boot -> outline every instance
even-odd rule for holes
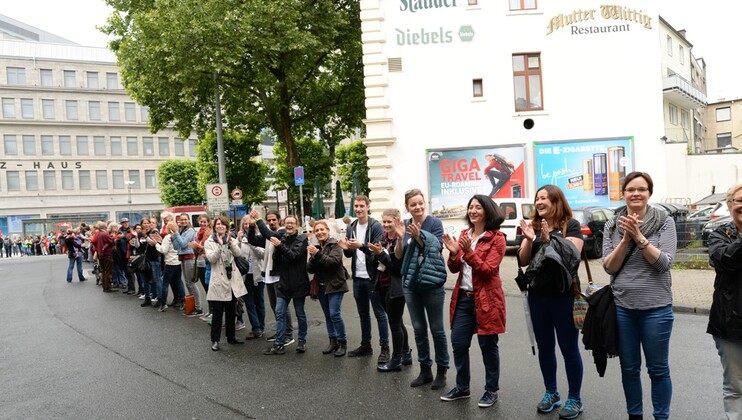
[[[352,351],[348,352],[348,357],[357,357],[369,355],[373,354],[373,350],[369,342],[362,342],[360,346]]]
[[[390,349],[388,344],[384,344],[386,345],[381,345],[381,350],[377,360],[377,364],[385,364],[389,362],[390,360]]]
[[[421,370],[419,376],[414,380],[410,384],[411,387],[418,387],[425,384],[432,382],[433,380],[431,365],[427,365],[421,364]]]
[[[449,368],[438,365],[437,368],[437,373],[435,378],[431,386],[431,389],[436,390],[444,388],[446,385],[446,373]]]
[[[334,353],[334,357],[342,357],[346,355],[347,347],[347,341],[342,340],[338,340],[337,343],[337,347]]]
[[[405,352],[403,352],[402,357],[402,364],[408,366],[412,364],[412,351],[413,350],[409,349]]]
[[[400,354],[399,356],[395,356],[390,359],[387,363],[378,365],[376,369],[380,372],[394,372],[401,371],[402,361],[402,357]]]
[[[330,337],[328,346],[321,352],[324,354],[330,354],[336,351],[338,347],[338,343],[335,337]]]
[[[631,415],[630,413],[629,418],[629,420],[641,420],[643,419],[643,415]]]

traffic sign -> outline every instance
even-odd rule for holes
[[[243,195],[241,190],[237,188],[234,188],[231,192],[231,198],[234,200],[239,200],[241,199]]]
[[[217,184],[207,184],[206,186],[207,204],[211,212],[224,212],[229,211],[229,199],[227,195],[228,187],[226,183],[221,183]]]
[[[304,185],[304,170],[303,166],[299,166],[294,168],[295,186],[300,186]]]

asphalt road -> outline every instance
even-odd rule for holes
[[[65,283],[66,257],[65,256],[0,259],[0,292],[4,305],[0,343],[0,419],[85,419],[89,418],[208,419],[254,418],[265,419],[354,419],[358,418],[415,419],[493,418],[498,419],[558,419],[557,413],[537,414],[535,408],[544,391],[536,357],[531,355],[525,328],[521,298],[508,297],[508,333],[500,337],[501,359],[500,399],[494,407],[480,410],[476,404],[484,385],[481,357],[474,338],[472,350],[472,399],[446,403],[439,400],[440,391],[408,387],[419,371],[416,364],[398,373],[377,373],[375,363],[378,345],[372,358],[336,358],[320,354],[327,340],[323,317],[318,302],[307,301],[310,324],[307,354],[296,354],[292,345],[285,356],[265,356],[260,353],[269,343],[260,339],[241,346],[229,346],[223,337],[221,352],[211,352],[208,325],[196,318],[187,318],[171,308],[162,314],[150,308],[139,308],[139,299],[119,293],[103,294],[94,281]],[[674,389],[671,417],[679,419],[722,419],[721,369],[711,337],[705,334],[706,316],[677,313],[670,352]],[[581,419],[626,419],[618,360],[610,360],[606,377],[599,379],[589,354],[584,353],[585,372],[582,393],[586,410]],[[343,307],[351,347],[359,344],[360,330],[352,295],[347,294]],[[651,415],[649,380],[644,375],[645,414]],[[566,381],[560,361],[560,390],[566,395]],[[455,368],[449,371],[448,387],[454,386]],[[273,326],[273,316],[269,313],[269,328]],[[244,338],[247,329],[237,333]]]

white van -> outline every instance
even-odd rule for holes
[[[500,198],[492,200],[502,209],[505,219],[501,226],[501,231],[506,234],[506,242],[507,246],[519,246],[523,238],[520,228],[520,220],[524,220],[528,221],[534,209],[534,204],[532,199],[524,198]]]

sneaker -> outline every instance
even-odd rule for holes
[[[348,357],[357,357],[371,355],[373,354],[373,350],[370,344],[366,343],[361,343],[361,345],[355,349],[348,352]]]
[[[545,392],[543,399],[538,403],[537,407],[537,411],[543,413],[548,413],[552,411],[556,407],[561,406],[560,396],[559,392],[553,393]]]
[[[141,302],[140,307],[145,307],[150,306],[152,305],[151,301],[146,301],[142,303]]]
[[[384,364],[388,363],[391,357],[390,353],[390,349],[388,345],[383,345],[382,344],[380,353],[377,360],[377,364]]]
[[[295,343],[295,339],[289,337],[285,339],[284,347],[292,344]]]
[[[187,316],[191,317],[202,316],[204,315],[204,314],[202,310],[197,310]]]
[[[246,328],[245,324],[242,322],[237,321],[235,325],[235,331],[238,331]]]
[[[205,322],[210,321],[211,319],[211,314],[209,313],[200,317],[199,319]]]
[[[164,312],[168,307],[168,305],[164,304],[162,305],[160,305],[158,309],[159,312]]]
[[[563,408],[559,411],[559,417],[563,419],[575,419],[585,410],[580,400],[570,398],[566,400]]]
[[[263,333],[261,332],[249,332],[246,336],[245,338],[248,340],[251,340],[259,338],[263,336]]]
[[[145,295],[143,294],[142,294],[138,296],[138,299],[143,300],[145,299]]]
[[[498,399],[498,395],[497,392],[495,392],[485,391],[483,395],[480,399],[478,403],[478,406],[484,408],[490,407],[496,403]]]
[[[306,341],[300,339],[296,349],[295,348],[296,352],[301,353],[305,353],[307,348],[306,347]]]
[[[274,343],[270,348],[266,349],[263,353],[265,355],[281,355],[285,354],[285,349],[283,345],[277,345]]]
[[[156,297],[154,297],[150,300],[152,300],[152,302],[158,302],[158,298]]]
[[[267,341],[271,342],[275,341],[276,337],[276,334],[274,334],[266,338]]]
[[[440,399],[444,401],[452,401],[460,399],[469,398],[470,396],[470,390],[461,390],[456,387],[454,387],[447,393],[440,396]]]

